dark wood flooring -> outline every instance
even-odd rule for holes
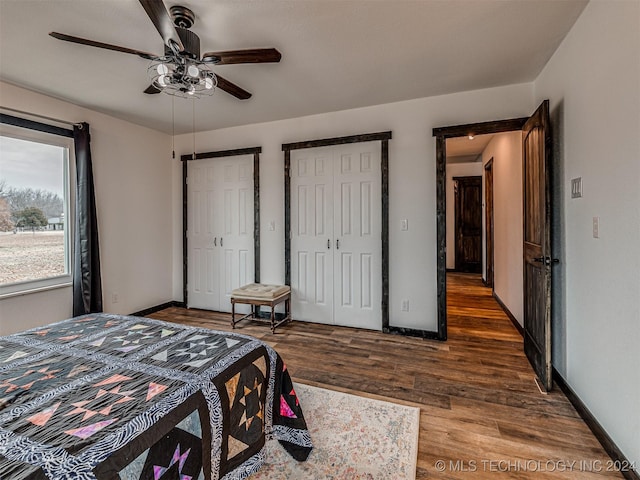
[[[255,336],[276,348],[285,361],[295,381],[374,398],[421,407],[421,418],[417,478],[471,479],[504,478],[529,479],[597,479],[607,476],[622,478],[619,473],[606,471],[611,460],[558,387],[546,395],[540,393],[534,381],[534,374],[523,352],[522,338],[491,295],[491,290],[483,286],[478,275],[448,274],[448,341],[441,342],[356,329],[293,321],[272,335],[267,325],[243,321],[237,331]],[[228,314],[181,308],[168,308],[149,316],[158,319],[220,330],[230,330]]]

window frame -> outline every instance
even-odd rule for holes
[[[12,283],[0,284],[0,299],[60,288],[71,287],[73,282],[73,262],[75,219],[75,149],[73,131],[66,129],[42,123],[2,114],[0,118],[0,136],[60,147],[66,150],[63,160],[63,201],[65,220],[64,240],[65,252],[65,274],[38,279],[26,280]]]

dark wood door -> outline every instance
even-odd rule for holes
[[[549,123],[549,103],[546,99],[525,124],[523,128],[523,209],[524,243],[523,253],[524,259],[524,345],[525,353],[540,381],[541,387],[550,390],[552,386],[551,357],[551,266],[553,262],[551,257],[550,226],[551,199],[550,190],[551,142]]]
[[[474,177],[454,177],[455,193],[455,267],[457,272],[464,272],[481,273],[482,263],[482,177],[476,176]]]
[[[485,279],[487,286],[493,288],[494,284],[494,218],[493,195],[493,158],[491,158],[484,167],[485,175],[485,234],[486,256],[486,270]]]

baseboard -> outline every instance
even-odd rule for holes
[[[172,301],[158,305],[130,314],[132,316],[139,316],[143,317],[157,312],[167,308],[174,307],[180,307],[184,308],[185,306],[184,302]]]
[[[438,332],[429,331],[409,328],[389,326],[384,332],[386,333],[418,337],[426,339],[441,340],[438,335]]]
[[[504,303],[494,291],[493,296],[496,301],[511,321],[514,326],[518,331],[524,339],[524,330],[516,318]]]
[[[621,451],[590,411],[555,368],[553,368],[553,379],[560,388],[607,453],[613,461],[612,467],[625,466],[631,466],[632,464]],[[640,474],[636,471],[629,468],[615,468],[628,480],[640,480]]]

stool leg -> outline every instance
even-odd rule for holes
[[[232,301],[232,316],[231,323],[232,329],[235,329],[235,302]]]
[[[271,314],[270,318],[271,322],[271,327],[272,333],[275,333],[275,305],[272,305],[271,308]]]
[[[288,318],[288,322],[292,320],[291,315],[291,307],[290,298],[289,298],[285,300],[285,318]]]

